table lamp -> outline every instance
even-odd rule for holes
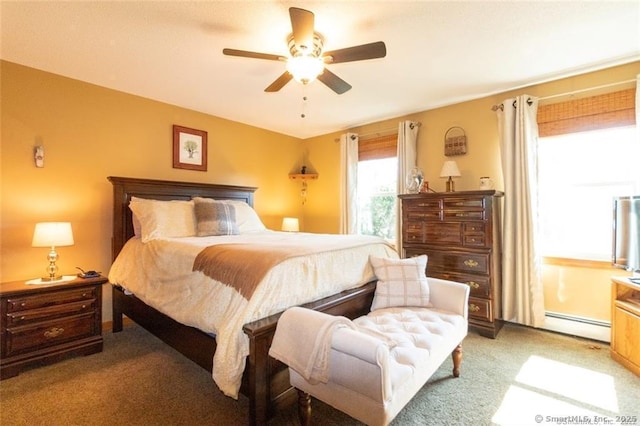
[[[70,222],[42,222],[36,224],[32,242],[32,247],[50,247],[50,251],[48,255],[49,266],[47,268],[48,276],[42,278],[42,281],[53,281],[60,280],[62,277],[57,274],[58,270],[56,263],[58,256],[56,250],[56,246],[70,246],[74,244],[72,229]]]
[[[299,230],[299,223],[298,218],[286,217],[284,219],[283,217],[282,227],[282,231],[291,232],[298,232]]]
[[[447,160],[444,164],[441,170],[440,177],[448,177],[446,185],[446,192],[455,192],[455,185],[452,177],[460,177],[461,175],[458,168],[456,162],[452,160]]]

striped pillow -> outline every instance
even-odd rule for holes
[[[193,198],[196,223],[196,236],[204,236],[237,235],[239,232],[236,222],[235,206],[229,204],[216,201],[216,200],[198,197]]]
[[[371,311],[391,307],[431,307],[429,286],[426,276],[427,255],[422,255],[417,257],[402,259],[381,258],[370,255],[370,261],[378,280]]]

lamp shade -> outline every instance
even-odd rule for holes
[[[282,231],[293,232],[298,232],[299,230],[299,223],[298,218],[286,217],[284,219],[283,217],[282,227]]]
[[[73,234],[70,222],[42,222],[36,224],[33,237],[32,244],[33,247],[43,247],[66,246],[70,246],[74,244]]]
[[[456,162],[452,160],[447,160],[444,164],[441,170],[440,177],[457,177],[461,176],[461,175]]]

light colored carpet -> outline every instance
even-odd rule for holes
[[[446,362],[394,421],[392,425],[514,425],[561,424],[569,416],[602,416],[616,420],[616,416],[635,416],[636,420],[627,424],[640,424],[640,379],[609,358],[609,345],[508,324],[494,341],[471,332],[465,341],[461,377],[455,380],[451,375],[451,360]],[[105,352],[85,357],[71,358],[60,363],[27,370],[16,377],[0,382],[0,422],[3,426],[23,425],[244,425],[248,423],[248,400],[243,396],[237,401],[223,396],[216,388],[209,374],[137,326],[133,325],[116,334],[105,332]],[[323,404],[313,401],[313,418],[316,425],[360,425],[355,420]],[[296,406],[272,418],[271,425],[297,425]]]

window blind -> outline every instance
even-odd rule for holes
[[[397,133],[383,136],[379,136],[365,139],[360,139],[358,143],[358,161],[362,161],[386,158],[394,157],[397,156]]]
[[[537,115],[537,119],[540,137],[545,137],[613,127],[627,126],[636,124],[635,113],[635,88],[625,90],[552,104],[539,106]]]

